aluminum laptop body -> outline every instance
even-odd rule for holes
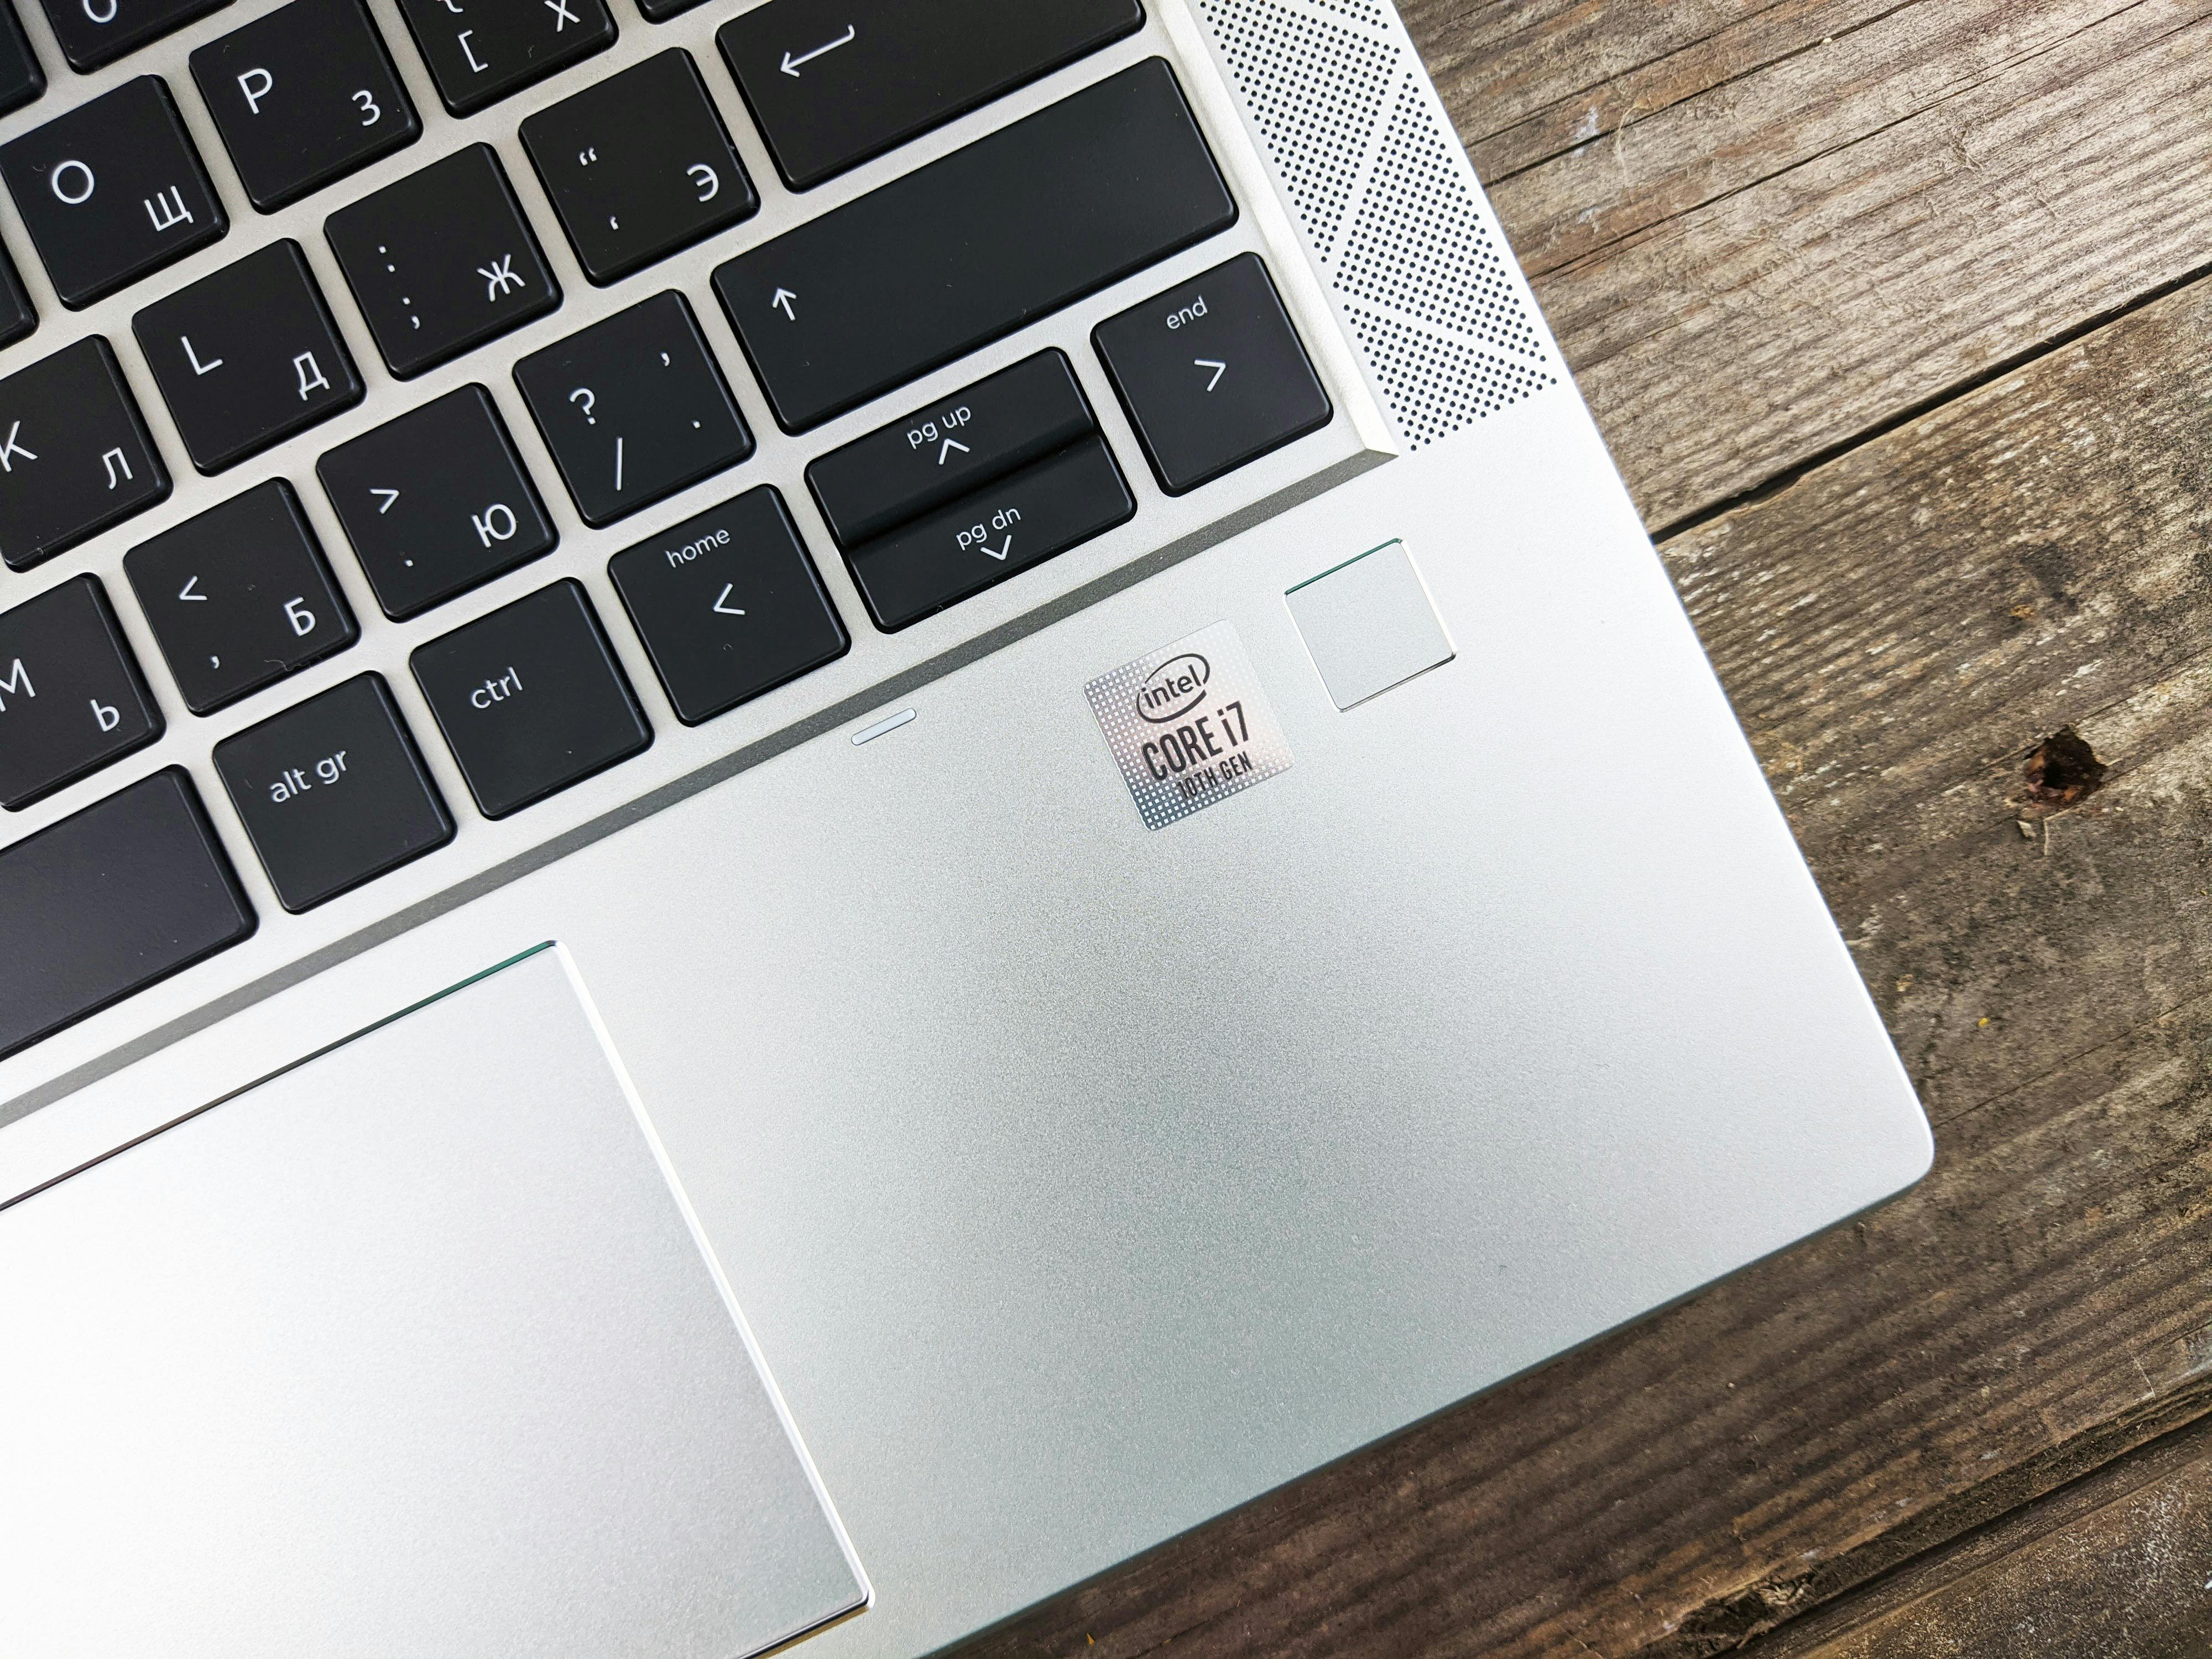
[[[249,205],[186,60],[273,6],[240,0],[60,92],[166,76],[230,210],[227,242],[116,298],[61,306],[15,206],[0,221],[42,321],[0,373],[92,332],[112,339],[158,448],[189,449],[131,326],[149,296],[288,237],[329,293],[349,292],[322,227],[331,209],[479,141],[496,152],[559,279],[560,310],[418,379],[386,375],[370,324],[332,303],[366,388],[358,407],[216,477],[182,465],[167,501],[0,587],[0,607],[96,577],[165,716],[158,739],[0,823],[0,853],[167,768],[187,780],[257,923],[250,935],[0,1059],[0,1650],[16,1656],[524,1654],[915,1656],[939,1649],[1899,1192],[1929,1167],[1929,1132],[1884,1031],[1405,34],[1383,0],[1145,0],[1141,25],[818,185],[791,189],[716,54],[728,0],[653,23],[624,4],[605,50],[481,114],[449,114],[397,4],[372,3],[422,136],[324,194],[264,215]],[[841,413],[790,431],[716,270],[1072,97],[1166,67],[1236,205],[1233,223]],[[809,465],[1050,352],[1062,354],[1133,508],[1123,523],[890,629],[808,478]],[[762,198],[759,214],[623,282],[590,280],[516,121],[672,46],[691,53]],[[432,397],[483,383],[560,532],[556,549],[419,618],[388,617],[313,461]],[[125,552],[264,479],[289,478],[361,631],[349,647],[210,717],[190,714],[123,572]],[[214,748],[364,672],[378,675],[454,826],[450,842],[322,903],[289,909]],[[758,443],[743,464],[597,529],[512,368],[605,316],[679,291]],[[416,653],[454,628],[563,581],[592,607],[651,745],[523,810],[491,817],[442,727]],[[714,719],[688,720],[609,559],[647,545],[760,485],[782,501],[850,648]],[[1193,298],[1249,254],[1263,268],[1327,399],[1321,423],[1193,488],[1162,473],[1111,330],[1205,321]],[[0,145],[53,114],[53,94],[0,123]],[[36,954],[22,913],[0,915],[7,953]],[[976,521],[982,556],[1034,520]],[[32,42],[62,80],[56,34],[32,16]]]

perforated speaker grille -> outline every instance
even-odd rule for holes
[[[1553,365],[1510,276],[1463,153],[1420,85],[1419,60],[1382,0],[1196,0],[1232,82],[1243,100],[1405,443],[1418,449],[1557,383]]]

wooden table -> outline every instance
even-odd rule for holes
[[[1899,1203],[1170,1545],[969,1648],[980,1656],[1696,1656],[1745,1650],[1760,1659],[2164,1659],[2212,1653],[2212,0],[1404,0],[1407,20],[1923,1097],[1940,1145],[1936,1172]]]

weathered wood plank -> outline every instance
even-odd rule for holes
[[[2212,501],[2205,436],[2212,428],[2212,283],[2172,295],[1674,541],[1666,551],[1940,1121],[1937,1173],[1904,1201],[1285,1492],[1029,1619],[975,1652],[1297,1654],[1706,1655],[1813,1607],[2212,1407]],[[2047,818],[2023,801],[2027,750],[2069,721],[2113,765],[2100,791]]]
[[[1757,47],[1731,33],[1766,18],[1821,9],[1832,0],[1681,0],[1662,5],[1623,6],[1595,0],[1413,0],[1399,9],[1485,180],[1504,175],[1589,138],[1588,109],[1599,109],[1597,131],[1611,131],[1605,117],[1614,112],[1660,106],[1650,88],[1655,83],[1675,88],[1678,97],[1711,82],[1690,65],[1709,63],[1730,65],[1720,74],[1740,73],[1762,61]]]
[[[2212,985],[2212,858],[2201,830],[2212,812],[2204,750],[2212,685],[2212,284],[2198,283],[1823,468],[1776,497],[1668,543],[1669,568],[1936,1118],[1985,1098],[2018,1076],[2027,1051],[2050,1059],[2089,1048]],[[2054,815],[2023,803],[2025,754],[2039,738],[2070,724],[2135,784]]]
[[[1857,1595],[1747,1648],[1747,1659],[2200,1659],[2212,1644],[2212,1420],[2185,1428]]]
[[[1735,496],[2212,262],[2212,0],[1923,0],[1871,20],[1839,0],[1837,17],[1863,21],[1828,46],[1789,53],[1509,179],[1495,195],[1510,236],[1537,271],[1537,292],[1650,523],[1664,526]],[[1464,100],[1454,111],[1480,142],[1489,123]]]

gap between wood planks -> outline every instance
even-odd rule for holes
[[[1649,532],[1663,552],[1666,544],[1729,515],[1745,506],[1769,501],[1827,465],[1886,435],[1906,428],[1950,403],[2008,377],[2053,354],[2212,276],[2212,259],[2186,272],[2022,349],[1778,471],[1737,493],[1697,509]]]

